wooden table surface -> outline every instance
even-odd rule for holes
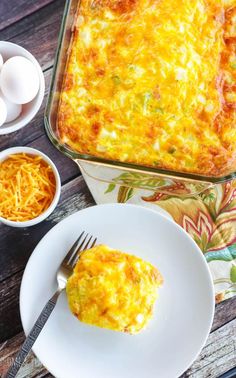
[[[44,102],[36,117],[26,127],[19,131],[5,136],[0,136],[0,151],[8,147],[25,145],[34,147],[46,153],[55,163],[59,171],[62,182],[62,194],[59,204],[53,214],[44,222],[31,228],[19,229],[10,228],[2,224],[0,226],[0,302],[0,375],[3,376],[13,359],[24,339],[19,312],[19,292],[22,275],[27,262],[34,248],[47,231],[63,218],[85,207],[92,206],[94,202],[78,169],[74,162],[57,151],[49,141],[45,134],[43,116],[53,64],[58,35],[64,6],[64,0],[0,0],[0,40],[10,41],[18,44],[29,50],[38,60],[44,72],[46,84],[46,90]],[[187,372],[182,376],[197,378],[219,377],[236,366],[236,296],[217,305],[212,330],[205,347],[198,358]],[[30,378],[37,377],[53,377],[45,369],[33,354],[31,353],[17,376]]]

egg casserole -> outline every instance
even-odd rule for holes
[[[58,133],[62,142],[77,152],[109,160],[124,162],[161,169],[199,174],[212,177],[223,176],[236,170],[236,0],[80,0],[61,93],[57,122]]]
[[[149,263],[137,257],[110,248],[104,245],[98,245],[82,253],[76,265],[73,273],[68,280],[66,291],[70,308],[72,312],[79,320],[88,324],[117,331],[126,332],[132,334],[137,333],[146,326],[152,315],[154,304],[157,298],[157,289],[162,283],[162,277],[158,270]]]

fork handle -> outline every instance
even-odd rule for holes
[[[17,373],[31,349],[36,340],[52,312],[56,304],[58,297],[61,292],[59,288],[46,304],[29,334],[26,338],[13,363],[7,372],[5,376],[5,378],[11,378],[16,377]]]

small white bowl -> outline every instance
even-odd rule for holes
[[[40,83],[39,90],[35,98],[30,102],[26,104],[22,105],[22,111],[19,117],[13,121],[2,125],[0,128],[0,135],[3,135],[14,132],[20,129],[28,124],[33,118],[37,113],[42,103],[44,97],[45,89],[45,82],[43,73],[41,68],[39,64],[32,54],[22,47],[10,42],[0,41],[0,53],[2,56],[4,62],[10,58],[14,56],[22,56],[30,60],[34,64],[37,69],[39,77]]]
[[[54,197],[50,205],[47,210],[37,217],[27,221],[21,222],[12,221],[7,219],[0,216],[0,222],[1,222],[9,226],[16,227],[27,227],[35,225],[46,219],[53,211],[57,205],[60,197],[61,189],[61,184],[60,177],[58,171],[56,167],[49,157],[40,151],[36,149],[28,147],[13,147],[0,152],[0,162],[6,159],[11,155],[15,154],[24,153],[34,155],[41,156],[46,163],[50,165],[53,171],[55,178],[56,184],[56,188]]]

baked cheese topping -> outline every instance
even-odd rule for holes
[[[168,0],[81,0],[79,7],[60,100],[58,119],[58,129],[61,141],[76,151],[101,158],[160,168],[212,176],[221,176],[236,170],[236,0]]]
[[[69,278],[66,289],[70,308],[73,314],[81,321],[89,324],[117,331],[127,332],[131,334],[135,334],[144,328],[152,316],[153,306],[157,298],[157,288],[161,285],[163,280],[161,275],[155,267],[139,258],[110,248],[104,245],[100,245],[82,253],[71,277]]]

